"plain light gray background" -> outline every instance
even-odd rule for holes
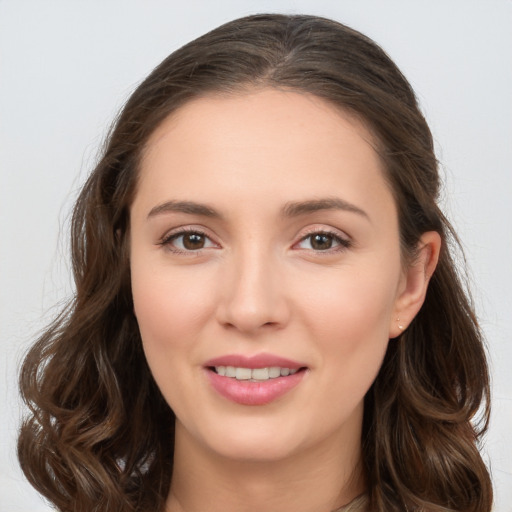
[[[17,391],[17,369],[23,353],[36,333],[59,309],[54,306],[71,294],[67,242],[67,220],[76,192],[94,163],[96,154],[110,121],[136,84],[171,51],[206,31],[230,19],[255,12],[315,13],[344,22],[374,38],[393,58],[411,81],[433,131],[447,191],[443,200],[448,215],[453,221],[465,245],[479,317],[488,341],[493,374],[494,414],[484,450],[491,466],[496,487],[496,512],[512,511],[512,443],[509,438],[512,425],[512,265],[512,171],[512,2],[508,0],[369,0],[237,1],[51,0],[0,0],[0,432],[0,512],[50,510],[23,479],[15,458],[15,438],[21,412]]]

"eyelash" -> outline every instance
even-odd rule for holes
[[[213,244],[215,244],[205,232],[196,228],[183,228],[179,231],[166,235],[159,241],[157,245],[164,246],[170,251],[176,254],[185,254],[183,255],[199,254],[204,248],[185,250],[179,248],[172,245],[172,242],[186,235],[198,235],[208,240]],[[321,249],[317,250],[311,249],[311,251],[320,254],[330,254],[344,251],[352,246],[352,241],[342,237],[338,233],[328,230],[316,229],[318,230],[313,230],[305,235],[297,242],[293,246],[293,248],[316,235],[323,235],[332,238],[333,242],[337,244],[335,247],[322,250]]]
[[[203,248],[198,249],[194,250],[184,250],[172,245],[172,242],[184,236],[189,235],[198,235],[210,241],[215,244],[207,234],[203,231],[199,229],[195,228],[183,228],[177,232],[173,232],[164,236],[158,243],[158,245],[165,247],[170,251],[176,254],[182,254],[186,255],[199,254]]]
[[[349,239],[341,237],[339,233],[333,231],[322,229],[314,229],[302,237],[294,246],[298,245],[306,240],[311,238],[316,235],[323,235],[332,238],[334,243],[339,244],[332,248],[321,250],[316,250],[312,249],[313,253],[324,254],[331,254],[344,251],[352,247],[352,243]]]

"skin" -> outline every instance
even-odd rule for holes
[[[162,123],[150,139],[142,163],[138,190],[131,209],[131,268],[134,305],[149,366],[166,400],[177,415],[174,470],[167,511],[239,511],[260,510],[327,511],[343,505],[365,490],[365,482],[360,468],[363,398],[378,373],[387,347],[420,309],[439,252],[440,240],[436,232],[422,235],[418,259],[405,269],[400,251],[397,212],[370,134],[354,117],[335,109],[312,95],[264,89],[227,96],[211,96],[191,101]],[[257,406],[239,405],[221,396],[210,386],[204,366],[209,359],[227,354],[255,355],[264,352],[288,358],[307,366],[303,380],[293,389],[270,404]],[[283,209],[292,203],[323,199],[339,199],[355,208],[327,208],[283,214]],[[217,212],[218,216],[160,207],[170,201],[195,202]],[[191,250],[180,233],[185,229],[202,233]],[[312,238],[312,232],[325,238]]]

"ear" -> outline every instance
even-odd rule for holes
[[[389,338],[394,338],[400,335],[412,321],[420,309],[424,302],[428,286],[430,279],[434,272],[437,265],[441,248],[441,238],[438,232],[430,231],[423,234],[418,242],[416,258],[410,264],[403,272],[395,303],[394,314],[390,322]]]

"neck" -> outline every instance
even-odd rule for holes
[[[277,510],[284,512],[332,511],[348,503],[364,491],[364,478],[361,463],[361,445],[360,438],[349,443],[335,436],[331,439],[327,439],[320,445],[311,447],[279,460],[233,460],[212,452],[195,442],[178,422],[176,426],[176,443],[173,476],[166,512],[201,512],[205,510],[212,512],[248,512],[256,510]]]

